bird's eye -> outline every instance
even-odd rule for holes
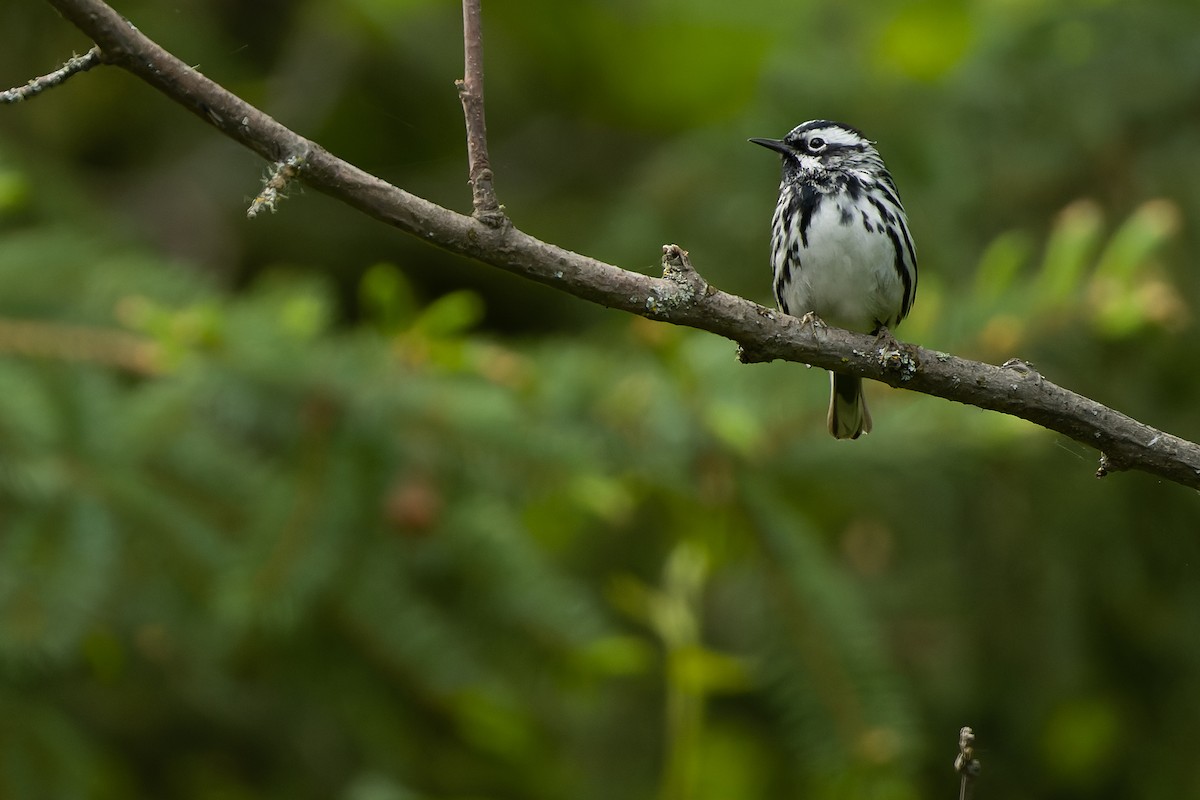
[[[817,152],[825,148],[826,142],[822,137],[813,137],[808,142],[808,148],[810,151]]]

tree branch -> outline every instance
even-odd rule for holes
[[[46,90],[60,85],[73,75],[89,70],[101,63],[99,47],[94,47],[82,56],[73,56],[61,67],[53,72],[28,81],[25,85],[6,90],[0,92],[0,103],[16,103],[30,98]]]
[[[506,218],[496,198],[488,153],[484,108],[482,51],[481,0],[463,0],[464,40],[464,78],[456,82],[463,107],[466,127],[469,170],[469,182],[472,188],[474,217],[493,227],[504,225]]]
[[[873,337],[832,328],[819,328],[707,285],[691,266],[684,251],[672,244],[664,248],[664,274],[660,279],[636,273],[545,243],[507,224],[496,226],[456,213],[400,189],[337,158],[201,75],[150,40],[100,0],[48,0],[60,13],[96,42],[104,62],[121,67],[154,87],[226,135],[276,164],[290,164],[304,183],[379,220],[447,250],[551,286],[586,300],[650,318],[712,332],[738,342],[745,362],[781,359],[834,370],[1026,419],[1103,452],[1098,477],[1117,470],[1138,469],[1193,488],[1200,488],[1200,446],[1150,427],[1112,409],[1051,383],[1023,362],[1011,361],[998,367],[912,346],[888,350]]]

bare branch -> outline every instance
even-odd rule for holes
[[[496,198],[488,153],[484,108],[481,17],[481,0],[463,0],[465,78],[456,82],[463,107],[466,127],[469,165],[469,182],[472,188],[474,217],[493,227],[505,224],[506,218]]]
[[[975,781],[981,770],[980,762],[974,757],[974,749],[975,735],[970,727],[961,727],[958,741],[959,751],[954,762],[955,770],[961,775],[959,796],[959,800],[971,800]]]
[[[0,103],[16,103],[30,98],[48,89],[58,86],[74,75],[89,70],[102,63],[99,47],[94,47],[82,56],[73,55],[62,67],[48,74],[31,80],[22,86],[0,91]]]
[[[871,336],[830,328],[818,329],[747,300],[717,290],[699,278],[680,249],[671,245],[664,251],[664,277],[656,278],[630,271],[545,243],[509,225],[492,226],[479,219],[457,214],[396,187],[337,158],[209,80],[151,41],[99,0],[47,0],[100,46],[103,58],[144,80],[225,134],[276,164],[296,158],[299,178],[314,189],[338,199],[372,217],[447,250],[551,286],[586,300],[650,318],[716,333],[741,345],[743,361],[787,360],[841,372],[1023,418],[1103,452],[1105,472],[1138,469],[1193,488],[1200,488],[1200,446],[1150,427],[1112,409],[1053,384],[1021,361],[998,367],[908,345],[889,349]]]

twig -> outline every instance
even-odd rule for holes
[[[46,90],[58,86],[74,75],[89,70],[103,62],[99,47],[94,47],[81,56],[73,55],[63,66],[51,73],[33,79],[22,86],[0,91],[0,103],[16,103],[30,98]]]
[[[488,153],[484,108],[481,17],[480,0],[463,0],[464,40],[464,78],[456,82],[465,117],[469,166],[469,182],[472,188],[474,216],[484,223],[494,227],[505,224],[506,218],[496,198]]]
[[[460,215],[400,189],[336,157],[215,84],[158,46],[100,0],[47,0],[100,46],[105,60],[139,77],[230,137],[275,163],[303,155],[299,178],[309,186],[375,218],[441,248],[551,286],[585,300],[659,320],[712,332],[739,343],[748,362],[781,359],[839,371],[1026,419],[1103,452],[1106,470],[1137,469],[1200,490],[1200,446],[1143,424],[1097,402],[1057,386],[1029,368],[998,367],[912,346],[897,360],[894,353],[882,351],[875,337],[827,327],[816,334],[813,327],[747,300],[709,287],[696,292],[694,281],[652,277],[627,270],[548,244],[508,225],[493,227],[479,219]]]
[[[981,772],[980,762],[974,757],[974,746],[975,736],[971,727],[964,727],[960,729],[958,742],[959,752],[954,761],[954,767],[961,777],[960,783],[959,800],[971,800],[975,780]]]

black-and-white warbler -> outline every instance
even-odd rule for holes
[[[811,314],[832,326],[883,335],[896,327],[911,309],[917,285],[915,249],[897,189],[873,143],[852,127],[827,120],[813,120],[797,126],[781,140],[756,138],[750,141],[781,153],[783,166],[779,197],[772,221],[771,249],[774,294],[781,312],[799,317]],[[872,428],[859,377],[831,373],[831,396],[828,417],[829,431],[837,438],[856,438]]]

